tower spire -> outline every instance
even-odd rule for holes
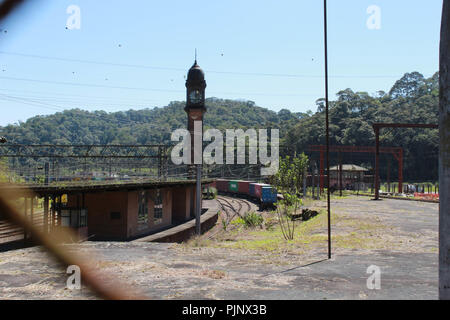
[[[195,65],[197,62],[197,48],[195,48]]]

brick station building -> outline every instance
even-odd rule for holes
[[[77,233],[80,239],[99,240],[129,240],[154,233],[171,227],[187,221],[194,217],[195,211],[195,180],[180,180],[178,181],[151,181],[135,183],[118,183],[90,185],[48,186],[0,186],[0,192],[12,194],[10,196],[25,198],[24,214],[32,219],[36,198],[44,198],[44,209],[43,222],[44,230],[50,231],[54,228],[70,228]],[[37,197],[29,197],[30,191]],[[211,183],[208,179],[201,183]]]

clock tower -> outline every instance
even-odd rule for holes
[[[191,163],[195,162],[194,161],[194,121],[202,121],[202,134],[203,132],[203,115],[206,111],[205,102],[205,92],[206,84],[203,70],[200,67],[195,59],[194,65],[189,69],[186,82],[187,93],[186,100],[186,106],[184,109],[188,115],[187,128],[189,130],[191,137]],[[194,178],[191,173],[189,175]]]
[[[188,167],[188,178],[197,180],[196,188],[190,192],[190,208],[191,216],[195,216],[196,222],[196,233],[201,234],[200,219],[202,203],[201,198],[201,176],[202,164],[194,164],[195,160],[195,154],[194,150],[195,146],[194,140],[199,140],[200,148],[200,163],[202,163],[202,158],[203,148],[202,144],[203,140],[203,115],[206,111],[205,102],[205,92],[206,84],[203,71],[197,63],[197,60],[195,59],[194,65],[189,69],[186,82],[187,95],[186,98],[186,106],[184,109],[188,115],[187,128],[190,134],[191,148],[191,163]],[[194,139],[195,127],[195,122],[201,121],[201,139]]]

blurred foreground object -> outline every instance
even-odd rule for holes
[[[129,299],[140,299],[145,298],[128,289],[121,283],[113,278],[109,278],[94,269],[95,259],[91,256],[83,256],[73,251],[69,252],[62,244],[72,241],[78,237],[74,233],[69,230],[56,229],[49,233],[34,225],[32,221],[24,214],[20,213],[18,206],[18,199],[23,198],[33,199],[37,196],[30,191],[26,191],[16,195],[10,194],[0,193],[0,214],[10,221],[22,227],[27,234],[31,234],[33,240],[45,246],[47,250],[57,258],[63,265],[68,266],[75,265],[79,267],[81,271],[82,282],[89,287],[102,298],[118,300]],[[27,3],[32,3],[28,0],[5,0],[0,3],[0,22],[6,18],[16,9],[21,5]],[[0,143],[6,143],[8,140],[4,137],[0,137]]]
[[[450,300],[450,202],[450,76],[449,72],[450,64],[450,0],[443,0],[443,8],[441,30],[440,55],[440,77],[439,82],[440,86],[439,119],[440,136],[439,157],[439,185],[440,189],[439,226],[439,298],[445,300]]]
[[[21,198],[28,199],[36,198],[36,195],[30,191],[23,191],[16,195],[4,192],[0,194],[0,213],[10,221],[22,227],[27,234],[31,234],[33,240],[45,246],[45,248],[65,266],[76,265],[81,269],[82,282],[89,287],[102,298],[115,300],[136,299],[143,299],[144,297],[126,288],[123,283],[113,278],[108,277],[96,270],[94,266],[96,260],[91,256],[83,255],[68,249],[62,244],[77,241],[77,235],[70,230],[66,229],[56,228],[49,233],[45,232],[42,228],[35,226],[32,221],[26,215],[21,213],[19,207],[18,203]]]

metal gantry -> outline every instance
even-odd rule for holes
[[[436,124],[416,124],[394,123],[374,123],[373,128],[375,132],[376,143],[375,148],[375,200],[379,200],[379,188],[380,184],[379,179],[379,154],[382,153],[384,148],[380,148],[379,135],[380,129],[385,128],[427,128],[436,129],[440,127]],[[403,179],[402,174],[402,170],[403,154],[401,154],[401,160],[396,157],[399,162],[399,187],[398,192],[401,193],[402,191],[402,181]]]
[[[162,180],[166,180],[169,173],[169,151],[171,145],[162,144],[146,145],[52,145],[54,144],[40,145],[9,144],[0,144],[0,157],[10,158],[12,162],[12,167],[18,167],[20,176],[32,176],[36,177],[37,172],[45,169],[45,175],[44,179],[47,184],[49,175],[55,177],[60,176],[60,169],[70,171],[82,170],[83,174],[86,175],[88,166],[91,167],[93,161],[105,171],[109,166],[109,175],[112,176],[111,165],[113,160],[120,161],[120,169],[129,168],[155,168],[154,172]],[[33,159],[33,165],[21,163],[17,159]],[[58,162],[64,162],[66,166],[60,166]],[[39,164],[41,158],[45,162]],[[93,159],[88,164],[87,159]],[[51,164],[51,173],[48,165]]]
[[[403,177],[403,148],[399,147],[382,147],[378,149],[378,153],[392,154],[398,162],[399,178],[399,193],[402,189]],[[347,153],[376,153],[377,151],[376,147],[370,146],[330,146],[329,150],[330,152]],[[308,151],[313,152],[320,152],[320,189],[323,190],[324,186],[324,159],[326,151],[326,146],[322,145],[313,145],[308,147]]]

